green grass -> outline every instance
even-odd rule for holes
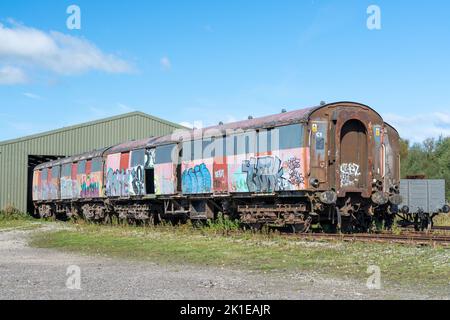
[[[307,242],[275,235],[245,233],[232,231],[229,235],[225,236],[229,228],[207,227],[196,229],[188,225],[179,227],[164,227],[138,228],[126,226],[117,226],[111,227],[84,224],[75,225],[75,229],[39,234],[33,238],[32,245],[37,247],[54,248],[68,251],[105,256],[172,264],[185,264],[236,268],[244,270],[254,270],[272,272],[305,272],[312,271],[334,276],[367,279],[366,269],[372,264],[381,267],[383,279],[396,284],[417,284],[435,286],[448,286],[450,277],[450,250],[440,247],[418,247],[393,244],[332,242]]]
[[[41,222],[34,219],[31,216],[17,212],[3,212],[3,210],[0,214],[0,230],[11,229],[17,229],[19,228],[23,229],[34,228],[40,226]]]

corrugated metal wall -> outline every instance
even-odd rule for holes
[[[13,206],[24,212],[27,208],[28,155],[69,156],[135,139],[142,139],[148,137],[165,135],[171,133],[180,126],[139,113],[133,113],[122,116],[90,123],[31,137],[4,143],[0,143],[0,210],[9,205]]]

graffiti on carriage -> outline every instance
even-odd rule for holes
[[[342,187],[352,187],[357,185],[359,181],[360,175],[361,177],[360,167],[358,164],[352,163],[343,163],[345,164],[341,164],[340,168],[341,184]]]

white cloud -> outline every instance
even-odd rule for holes
[[[138,109],[134,108],[122,103],[117,103],[117,105],[116,106],[108,107],[107,108],[101,107],[91,106],[88,108],[91,116],[88,120],[82,120],[84,121],[88,121],[92,119],[90,118],[103,118],[122,114],[132,112],[137,110]]]
[[[17,24],[6,27],[0,24],[0,62],[4,62],[5,64],[31,68],[31,67],[41,69],[63,75],[70,75],[84,73],[92,70],[96,70],[109,73],[122,73],[131,72],[132,68],[129,63],[113,55],[104,53],[92,43],[85,39],[53,31],[47,32]]]
[[[160,59],[160,64],[164,71],[165,70],[170,70],[172,66],[171,63],[170,59],[167,57],[165,56]]]
[[[436,126],[446,129],[450,129],[450,115],[449,113],[437,112],[435,114],[437,118],[437,119],[435,122]]]
[[[131,112],[136,111],[136,108],[134,108],[130,106],[120,103],[118,103],[118,107],[121,111],[126,112]]]
[[[0,85],[8,85],[23,84],[28,82],[28,79],[26,75],[22,69],[15,67],[9,66],[5,66],[1,68],[0,69]]]
[[[204,128],[203,122],[201,121],[195,121],[192,123],[193,122],[184,121],[179,123],[180,125],[190,129],[200,129]]]
[[[32,99],[36,100],[40,100],[43,98],[40,96],[32,93],[26,92],[22,94],[24,95],[24,96],[29,98]]]
[[[413,142],[421,142],[428,138],[436,138],[440,136],[450,136],[450,113],[442,112],[436,112],[428,114],[420,114],[409,116],[403,116],[395,114],[386,114],[383,116],[384,120],[396,128],[399,132],[401,137],[409,140]]]

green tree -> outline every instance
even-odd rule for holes
[[[425,140],[423,143],[416,143],[410,146],[408,140],[400,140],[400,149],[402,177],[414,175],[424,175],[429,179],[445,179],[446,181],[447,198],[450,198],[450,137],[441,137],[437,140],[433,138]]]

